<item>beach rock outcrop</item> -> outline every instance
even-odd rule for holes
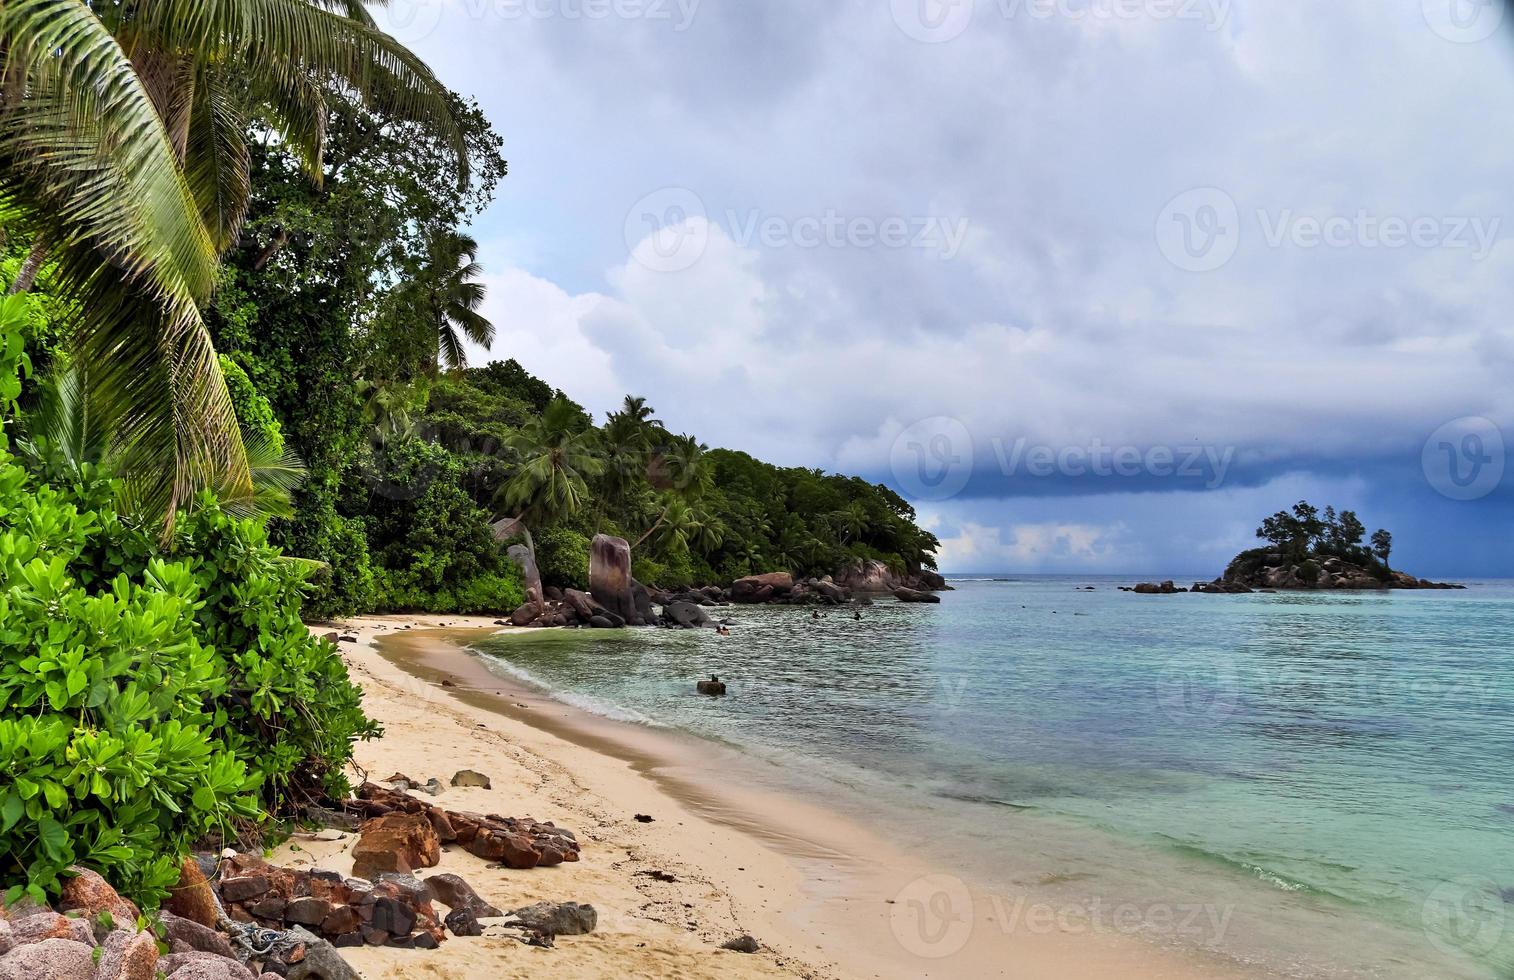
[[[507,550],[507,556],[521,568],[526,592],[527,604],[535,606],[539,613],[545,609],[545,595],[538,565],[534,553],[526,544],[511,545]]]
[[[440,843],[435,829],[424,813],[393,812],[379,816],[363,825],[360,838],[352,852],[355,876],[371,880],[386,872],[408,873],[416,869],[435,866],[440,860]]]
[[[758,575],[749,576],[736,580],[732,585],[730,594],[732,601],[740,603],[759,603],[768,601],[777,596],[786,596],[794,589],[794,580],[790,572],[774,572]]]
[[[356,799],[345,804],[354,811],[369,816],[402,813],[425,817],[433,828],[444,822],[455,843],[477,856],[517,870],[551,866],[579,860],[579,845],[572,831],[528,818],[511,818],[498,815],[446,810],[401,792],[368,781],[358,788]]]
[[[894,589],[893,595],[899,601],[905,603],[939,604],[942,600],[939,596],[933,593],[919,591],[903,587]]]
[[[631,552],[629,543],[623,538],[600,534],[595,536],[591,543],[589,577],[590,592],[597,603],[629,625],[641,625],[632,595]]]
[[[855,593],[890,594],[903,585],[888,566],[880,561],[868,559],[856,562],[840,571],[835,578],[837,584]]]
[[[709,680],[702,680],[696,683],[696,689],[698,693],[711,696],[724,696],[727,692],[725,683],[720,680],[718,676],[712,675]]]

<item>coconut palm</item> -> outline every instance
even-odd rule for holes
[[[632,547],[638,547],[654,535],[667,520],[671,508],[677,504],[686,504],[700,498],[713,484],[713,469],[704,455],[708,449],[693,436],[681,435],[672,439],[669,445],[655,455],[649,469],[649,477],[654,486],[662,489],[663,508],[655,521]]]
[[[606,467],[600,497],[600,518],[606,507],[624,507],[638,482],[645,477],[649,451],[655,433],[661,430],[661,422],[653,417],[655,410],[648,405],[645,398],[627,395],[620,411],[610,413],[602,432],[602,445],[606,458]]]
[[[574,515],[583,509],[589,497],[588,479],[603,473],[604,463],[597,451],[597,431],[581,426],[578,408],[561,395],[552,401],[542,415],[533,419],[511,438],[510,445],[521,457],[519,468],[501,490],[501,503],[509,513],[519,515],[524,522],[540,526]]]
[[[87,485],[102,479],[115,479],[117,510],[145,521],[154,518],[150,479],[126,468],[124,445],[111,420],[91,407],[86,373],[72,366],[42,380],[35,404],[23,417],[25,436],[17,442],[20,452],[60,482]],[[210,485],[228,513],[264,521],[276,517],[293,517],[291,496],[308,474],[299,456],[264,436],[249,435],[244,441],[250,474],[249,486]]]
[[[484,272],[477,260],[478,244],[472,237],[461,234],[450,234],[441,249],[441,254],[456,264],[456,268],[443,277],[435,295],[435,314],[440,360],[450,369],[466,367],[466,353],[462,341],[464,337],[486,348],[492,345],[495,335],[494,325],[478,312],[486,296],[486,286],[477,280]]]
[[[248,200],[247,122],[263,118],[319,180],[327,97],[356,96],[381,104],[398,117],[447,124],[446,93],[418,59],[374,27],[359,3],[327,0],[3,0],[0,13],[0,211],[35,244],[13,288],[25,290],[45,260],[54,263],[56,287],[79,308],[71,343],[78,363],[89,364],[90,402],[122,440],[123,465],[136,474],[165,474],[149,492],[154,510],[167,516],[207,485],[251,493],[246,455],[211,342],[198,313],[211,291],[218,254],[235,242]]]

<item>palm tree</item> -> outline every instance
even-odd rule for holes
[[[653,417],[655,410],[648,405],[643,397],[626,395],[621,410],[609,414],[602,432],[602,442],[607,462],[600,500],[600,517],[604,517],[604,508],[624,506],[637,482],[645,476],[648,456],[654,433],[661,430],[662,423]]]
[[[419,60],[377,29],[356,0],[45,0],[5,0],[0,7],[0,210],[35,243],[13,289],[27,289],[44,259],[55,264],[57,288],[78,307],[72,346],[77,362],[89,365],[90,403],[118,434],[128,471],[161,475],[149,493],[153,509],[166,517],[206,485],[252,492],[246,454],[200,309],[210,295],[219,253],[236,240],[248,197],[247,121],[263,117],[318,179],[325,132],[325,98],[350,93],[381,104],[400,117],[448,125],[447,94]]]
[[[19,450],[61,482],[86,485],[101,479],[116,479],[116,509],[145,521],[154,518],[150,479],[125,467],[125,447],[111,420],[92,408],[85,371],[71,367],[42,380],[36,404],[24,415],[25,437],[17,441]],[[243,433],[251,481],[247,489],[226,485],[210,486],[228,513],[261,521],[293,515],[291,496],[308,475],[304,465],[297,455],[270,438]]]
[[[632,547],[638,547],[655,534],[668,518],[671,507],[699,499],[712,486],[714,473],[705,456],[707,448],[691,435],[681,435],[672,439],[668,447],[656,454],[649,468],[649,475],[654,486],[664,489],[663,496],[664,505],[657,519]]]
[[[462,336],[486,348],[492,345],[495,335],[494,326],[478,312],[486,296],[486,286],[476,280],[483,274],[482,266],[477,262],[478,244],[472,237],[462,234],[450,234],[441,248],[441,254],[458,266],[443,277],[435,295],[435,314],[440,360],[450,369],[466,367],[466,354],[462,341]]]
[[[587,479],[603,473],[604,464],[597,451],[597,431],[581,425],[578,408],[560,395],[552,401],[541,416],[533,419],[511,438],[510,447],[521,455],[521,463],[515,474],[501,490],[501,502],[509,513],[516,514],[527,524],[548,524],[580,512],[589,498]]]

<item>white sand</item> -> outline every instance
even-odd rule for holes
[[[596,906],[600,928],[589,936],[559,938],[555,949],[528,948],[512,940],[450,937],[436,952],[367,948],[343,951],[368,980],[427,978],[498,980],[509,977],[869,977],[1162,978],[1212,980],[1250,975],[1208,958],[1160,949],[1126,936],[1010,927],[1001,920],[1007,896],[985,897],[907,854],[904,842],[884,840],[851,821],[798,800],[723,785],[718,749],[677,745],[636,727],[598,719],[500,680],[448,638],[452,630],[494,628],[491,620],[444,617],[368,617],[349,624],[360,643],[340,645],[372,715],[386,727],[384,739],[358,746],[357,763],[377,780],[398,771],[422,782],[468,767],[491,776],[493,789],[447,788],[434,802],[448,808],[549,819],[576,832],[583,847],[581,862],[528,871],[488,870],[485,862],[454,846],[429,873],[457,872],[488,901],[505,910],[540,901],[580,901]],[[336,842],[292,839],[271,856],[278,863],[351,872],[350,838]],[[720,942],[750,933],[764,948],[756,955],[720,950]],[[646,873],[654,870],[675,875],[676,883],[659,882]],[[637,813],[655,816],[652,824],[634,821]],[[385,657],[374,643],[386,636]]]

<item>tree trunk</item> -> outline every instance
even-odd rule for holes
[[[47,259],[48,247],[40,238],[34,245],[20,269],[15,280],[8,289],[8,294],[12,295],[31,292],[41,268]]]
[[[638,548],[657,530],[662,526],[671,506],[664,508],[664,510],[649,530],[638,539],[632,547],[633,551]]]

